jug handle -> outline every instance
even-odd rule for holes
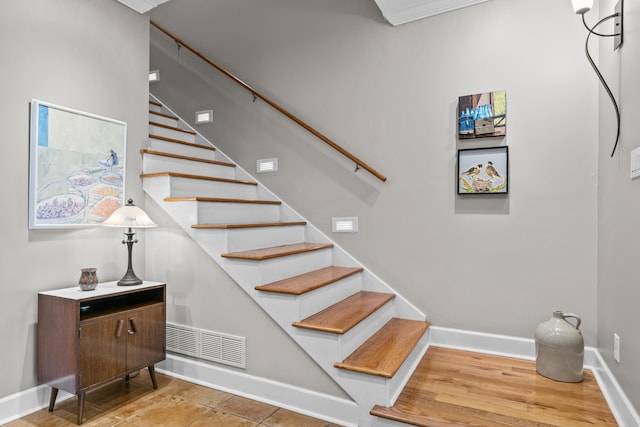
[[[563,318],[566,322],[566,319],[569,318],[574,318],[576,321],[575,329],[578,329],[581,323],[581,318],[578,316],[574,314],[569,313],[565,313],[564,315],[563,313]],[[569,324],[570,322],[567,321]]]

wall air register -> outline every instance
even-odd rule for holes
[[[246,368],[246,338],[194,328],[182,325],[167,323],[166,328],[166,351],[176,353],[241,368]]]

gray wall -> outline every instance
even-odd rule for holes
[[[596,83],[583,54],[584,32],[568,1],[497,0],[394,28],[385,23],[371,0],[311,0],[173,0],[152,11],[152,18],[232,71],[249,84],[286,107],[387,175],[390,179],[382,184],[363,171],[354,174],[352,165],[226,80],[153,29],[150,68],[160,68],[161,81],[150,89],[188,121],[200,109],[214,108],[215,123],[198,129],[239,164],[253,172],[257,158],[279,157],[280,172],[257,177],[328,235],[332,216],[359,216],[360,233],[331,237],[426,313],[434,325],[526,337],[556,309],[581,314],[587,344],[596,345],[597,223],[597,171],[598,95]],[[509,144],[511,167],[510,195],[495,197],[456,197],[456,148]],[[504,139],[462,143],[456,140],[456,104],[459,95],[502,89],[507,90],[508,136]],[[220,330],[274,336],[270,325],[243,324],[236,314],[252,306],[215,302],[215,323],[209,316],[207,303],[192,306],[186,321]],[[264,347],[269,353],[255,371],[280,380],[292,375],[273,348]],[[177,250],[191,265],[202,256],[177,233],[162,259],[169,259]],[[185,284],[195,274],[205,275],[215,268],[199,266],[201,274],[184,267]],[[204,291],[184,288],[180,301],[194,300]],[[236,293],[215,273],[217,293]],[[162,274],[166,267],[147,258],[148,270]],[[300,358],[289,358],[296,367]]]
[[[0,398],[33,387],[36,383],[35,358],[37,295],[39,291],[74,285],[80,276],[80,267],[96,266],[101,281],[118,279],[126,270],[126,249],[121,243],[121,230],[86,229],[80,230],[28,230],[29,148],[29,103],[33,98],[127,122],[127,195],[143,204],[143,195],[138,175],[141,163],[138,151],[146,136],[148,52],[149,48],[148,17],[140,15],[112,0],[3,0],[0,4],[0,43],[3,57],[0,69],[2,134],[1,142],[4,152],[0,159],[0,180],[2,184],[2,212],[0,226],[0,334],[2,338]],[[144,237],[133,259],[138,273],[144,274]]]
[[[616,127],[614,110],[604,90],[600,90],[599,169],[599,219],[598,224],[599,246],[598,281],[598,346],[607,363],[635,406],[640,409],[640,335],[637,330],[637,325],[640,321],[638,302],[640,298],[640,287],[638,283],[638,255],[640,251],[640,232],[636,223],[640,206],[640,179],[631,180],[629,175],[630,151],[640,146],[637,129],[638,113],[640,109],[640,55],[640,32],[640,3],[632,1],[625,1],[625,15],[624,46],[618,51],[613,53],[611,40],[605,39],[600,44],[601,69],[621,106],[622,123],[620,144],[613,158],[610,157],[615,137]],[[615,332],[620,336],[620,364],[613,360],[613,337]],[[601,1],[600,12],[604,17],[613,12],[613,1]],[[603,27],[603,31],[610,30],[610,27]]]

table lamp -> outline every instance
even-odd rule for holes
[[[142,280],[136,276],[132,268],[132,250],[133,244],[139,241],[132,237],[136,234],[131,230],[134,228],[151,228],[157,226],[148,216],[143,210],[135,206],[132,199],[128,199],[127,204],[115,210],[102,224],[105,226],[129,228],[123,234],[127,237],[121,242],[127,245],[128,249],[128,268],[126,273],[117,283],[117,285],[124,286],[138,285],[142,284]]]

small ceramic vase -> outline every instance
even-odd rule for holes
[[[551,379],[564,382],[579,382],[583,380],[584,347],[584,340],[579,328],[581,320],[577,315],[555,311],[549,320],[538,325],[535,332],[536,354],[536,369],[539,374]],[[576,325],[569,322],[568,318],[575,319]]]
[[[84,291],[92,290],[96,289],[98,282],[98,278],[96,272],[96,268],[81,268],[81,275],[79,280],[79,284],[80,288]]]

